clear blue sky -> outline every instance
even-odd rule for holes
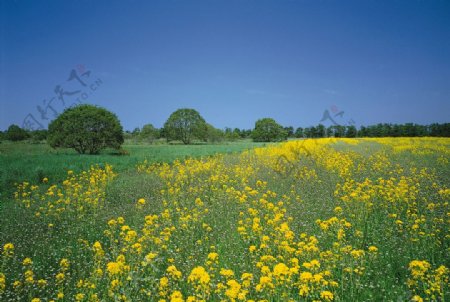
[[[12,122],[21,125],[28,113],[45,126],[37,105],[50,120],[53,108],[57,113],[83,93],[88,96],[83,102],[103,106],[117,114],[126,130],[149,123],[161,127],[172,111],[182,107],[196,108],[207,121],[219,128],[227,127],[252,128],[257,118],[272,117],[285,126],[308,126],[318,124],[325,110],[334,105],[333,114],[344,110],[344,115],[336,117],[342,125],[351,118],[359,125],[387,122],[399,123],[412,122],[424,124],[450,121],[450,1],[365,1],[298,1],[233,0],[185,1],[99,1],[83,0],[48,1],[0,0],[0,129],[5,130]],[[63,92],[65,104],[57,98]],[[73,76],[78,74],[85,87]],[[68,80],[72,69],[76,73]]]

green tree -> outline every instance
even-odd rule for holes
[[[288,137],[294,137],[294,128],[291,126],[287,127],[284,127],[285,132],[286,130],[287,136]]]
[[[355,126],[351,125],[352,126],[347,126],[346,129],[346,137],[353,138],[357,136],[357,130]]]
[[[158,129],[156,128],[151,124],[145,124],[139,134],[140,140],[145,141],[151,143],[153,143],[154,140],[158,138],[160,134]]]
[[[240,137],[240,133],[241,133],[238,128],[232,129],[227,127],[226,129],[225,127],[225,134],[224,132],[225,138],[229,141],[235,141],[239,139]]]
[[[12,126],[11,124],[5,133],[6,140],[7,139],[11,141],[19,141],[27,139],[29,136],[29,135],[26,130],[23,129],[18,126],[13,124]]]
[[[198,139],[205,140],[207,136],[207,125],[205,121],[197,111],[193,109],[183,108],[184,109],[179,109],[172,113],[164,125],[164,133],[167,140],[181,140],[185,144],[190,144],[193,139]]]
[[[252,133],[252,137],[254,141],[262,142],[281,141],[286,139],[287,135],[286,131],[284,130],[282,126],[277,123],[274,119],[270,118],[263,118],[256,121],[254,129]]]
[[[218,129],[209,124],[207,124],[207,141],[213,143],[215,143],[223,141],[224,137],[224,132],[220,129]]]
[[[122,127],[116,115],[105,109],[91,105],[84,104],[67,109],[49,124],[47,141],[53,148],[62,147],[73,148],[79,153],[97,154],[103,149],[109,147],[119,149],[124,140]]]
[[[304,135],[303,129],[302,127],[298,127],[295,131],[295,137],[298,138],[302,138]]]

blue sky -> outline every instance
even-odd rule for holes
[[[160,128],[173,110],[185,107],[197,109],[208,122],[219,128],[227,127],[252,128],[257,118],[272,117],[285,126],[304,127],[318,124],[325,110],[336,113],[344,111],[343,116],[336,117],[338,123],[347,124],[352,119],[358,126],[381,122],[412,123],[450,122],[450,1],[299,1],[232,0],[186,1],[165,0],[161,1],[46,1],[0,0],[0,129],[5,129],[12,123],[22,125],[26,117],[45,126],[55,110],[56,114],[77,101],[103,106],[117,114],[126,130],[150,123]],[[73,77],[68,81],[72,69],[82,82]],[[64,103],[57,97],[62,94]]]

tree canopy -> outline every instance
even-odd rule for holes
[[[193,139],[198,139],[205,140],[207,136],[207,126],[206,122],[197,111],[193,109],[183,108],[184,109],[179,109],[172,113],[164,125],[164,133],[165,137],[169,140],[181,140],[185,144],[190,144]]]
[[[119,149],[124,140],[122,127],[116,115],[103,108],[85,104],[67,109],[49,124],[47,141],[53,148],[62,147],[73,148],[79,153],[97,154],[103,149],[108,147],[116,149]]]
[[[252,137],[254,141],[263,142],[281,141],[286,139],[287,133],[282,126],[277,123],[274,119],[270,118],[263,118],[256,121],[254,130],[252,132]]]
[[[29,135],[26,130],[25,130],[14,124],[12,125],[10,125],[5,133],[5,138],[11,141],[19,141],[27,139],[29,136]]]

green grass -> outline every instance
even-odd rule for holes
[[[189,157],[199,157],[212,155],[218,153],[229,153],[240,152],[246,149],[264,145],[247,140],[220,144],[175,145],[161,144],[156,145],[134,144],[125,144],[122,148],[128,151],[129,155],[119,155],[113,150],[104,150],[100,155],[81,155],[70,149],[53,149],[46,144],[31,144],[27,142],[1,142],[0,147],[0,200],[8,199],[15,190],[15,183],[26,181],[33,183],[41,183],[43,178],[47,177],[51,183],[57,183],[65,179],[68,169],[77,172],[86,170],[92,165],[98,164],[102,165],[106,163],[111,164],[115,172],[122,172],[128,170],[134,170],[136,165],[146,159],[150,162],[168,162]]]
[[[100,240],[106,252],[102,267],[117,256],[113,246],[123,244],[121,238],[115,243],[104,235],[108,220],[121,216],[132,229],[141,232],[145,215],[160,215],[156,238],[165,227],[174,226],[167,249],[162,249],[156,244],[147,244],[147,252],[160,251],[154,267],[158,271],[146,272],[136,269],[134,273],[151,278],[163,276],[169,259],[174,259],[177,268],[183,272],[184,282],[192,267],[203,264],[213,245],[220,256],[220,267],[232,269],[238,278],[242,272],[260,273],[253,264],[255,260],[248,252],[248,244],[258,244],[260,236],[254,236],[248,242],[237,233],[238,221],[249,217],[249,207],[258,209],[261,218],[274,213],[257,201],[263,198],[278,205],[282,200],[286,215],[282,220],[292,217],[289,225],[299,243],[301,233],[317,236],[321,251],[332,250],[336,241],[334,231],[321,231],[316,219],[326,220],[335,215],[335,206],[345,207],[343,217],[352,224],[341,244],[366,251],[365,261],[360,264],[367,270],[361,277],[343,274],[342,268],[357,265],[349,255],[335,249],[334,253],[343,259],[336,262],[337,266],[327,265],[341,288],[333,290],[337,301],[410,301],[414,292],[406,285],[410,273],[407,266],[411,260],[428,260],[434,268],[442,264],[448,266],[449,245],[445,223],[433,219],[444,218],[449,204],[436,193],[449,185],[450,166],[437,161],[439,156],[446,157],[445,152],[421,155],[407,151],[395,154],[391,149],[375,142],[365,142],[355,146],[340,141],[332,146],[338,153],[335,165],[339,166],[345,155],[351,155],[356,168],[360,163],[362,168],[352,172],[351,179],[361,183],[366,177],[375,182],[378,178],[388,179],[393,176],[413,177],[412,167],[427,168],[433,180],[421,176],[418,186],[417,203],[394,202],[395,208],[380,196],[376,197],[374,211],[368,211],[357,202],[346,205],[334,193],[337,185],[349,180],[312,159],[295,162],[293,168],[284,174],[275,171],[271,165],[253,158],[248,162],[237,154],[230,154],[222,158],[224,166],[197,171],[204,163],[186,164],[169,168],[165,172],[187,167],[181,174],[191,175],[185,178],[174,175],[163,177],[157,171],[148,173],[136,171],[136,165],[146,159],[150,162],[169,162],[187,157],[205,157],[217,153],[233,153],[261,145],[245,141],[220,145],[125,145],[130,155],[118,156],[108,151],[96,156],[78,155],[69,150],[54,151],[45,145],[15,144],[0,144],[0,159],[2,166],[2,191],[10,194],[14,189],[13,182],[24,180],[39,184],[43,177],[49,177],[49,183],[60,183],[67,175],[67,170],[81,171],[96,163],[111,163],[118,174],[106,187],[106,203],[97,211],[87,212],[80,216],[67,214],[54,222],[51,217],[35,217],[38,206],[28,210],[4,195],[0,216],[0,245],[12,241],[15,245],[15,263],[7,263],[8,280],[21,279],[24,269],[20,261],[25,257],[32,257],[35,276],[48,276],[51,283],[58,270],[58,263],[61,258],[69,258],[72,262],[66,289],[67,301],[79,291],[87,293],[89,289],[77,289],[75,285],[78,279],[89,279],[94,266],[91,247],[95,241]],[[408,222],[410,210],[417,210],[427,218],[420,226],[427,234],[432,234],[435,221],[440,231],[413,243],[412,219]],[[257,188],[257,180],[267,181],[267,186],[243,203],[237,202],[238,198],[226,189],[231,187],[250,196],[246,186]],[[325,270],[328,261],[319,254],[312,255],[298,255],[301,264],[316,258],[320,260]],[[303,178],[294,176],[305,167],[316,170],[317,178]],[[140,289],[140,277],[128,283],[123,279],[123,291]],[[390,164],[377,171],[372,167],[379,162],[377,155],[385,155]],[[127,257],[134,267],[139,267],[142,257],[135,259],[128,248]],[[270,301],[286,301],[286,297],[276,292],[266,298]],[[394,212],[406,225],[400,229],[393,219],[387,216]],[[201,198],[209,212],[201,212],[193,200]],[[97,282],[98,292],[105,297],[108,283]],[[372,244],[379,248],[378,256],[372,258],[367,251]],[[180,217],[188,215],[199,217],[188,222],[185,230]],[[257,167],[254,172],[233,173],[248,166]],[[267,224],[264,232],[274,238],[277,233]],[[430,202],[437,203],[436,211],[430,212],[425,207]],[[147,202],[143,208],[136,207],[136,201],[142,197]],[[166,210],[172,211],[169,220],[161,219],[161,214]],[[276,197],[263,197],[266,190],[278,193]],[[141,294],[136,291],[127,293],[137,301]],[[178,288],[187,293],[189,289],[185,282]],[[157,288],[148,282],[146,286],[157,293]],[[212,231],[205,231],[203,223],[212,226]],[[35,289],[32,296],[46,296]],[[296,289],[288,293],[298,299]],[[333,152],[327,152],[323,158],[333,157]],[[280,252],[273,248],[271,252],[275,257]],[[87,249],[80,239],[89,242]],[[448,286],[444,286],[445,294],[448,298]],[[49,221],[55,224],[51,229],[48,225]],[[180,190],[169,193],[172,187]],[[221,176],[212,181],[210,176]],[[158,301],[154,295],[149,301]],[[214,157],[205,162],[214,162]],[[45,192],[46,184],[40,187]]]

